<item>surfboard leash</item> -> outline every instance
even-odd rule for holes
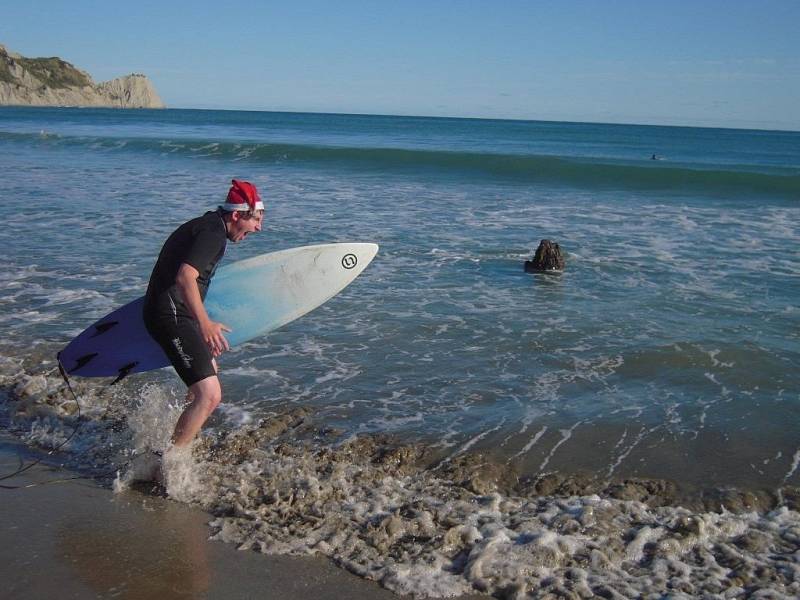
[[[81,406],[76,393],[74,391],[68,378],[65,368],[61,362],[59,353],[57,356],[58,369],[67,386],[68,389],[72,395],[78,410],[77,420],[77,424],[69,436],[62,442],[50,450],[43,456],[35,460],[26,466],[21,467],[11,474],[0,476],[0,481],[15,477],[35,466],[39,464],[48,457],[52,455],[68,443],[76,434],[82,424],[81,416],[82,416]],[[29,485],[17,486],[0,485],[1,489],[16,489],[28,487],[33,487],[41,484],[27,484]]]
[[[83,423],[81,407],[78,397],[71,385],[68,373],[61,360],[59,352],[57,358],[58,369],[78,409],[77,424],[66,440],[50,450],[43,456],[35,460],[26,466],[21,467],[11,474],[0,476],[0,481],[15,477],[40,463],[66,445],[75,435]],[[76,480],[109,476],[144,455],[138,454],[107,472],[96,475],[79,475],[71,477],[17,486],[12,486],[0,484],[0,489],[22,489]],[[138,363],[137,362],[122,368],[120,374],[109,386],[117,385]],[[102,419],[107,415],[110,408],[111,401],[109,401]],[[57,468],[63,468],[62,464]]]

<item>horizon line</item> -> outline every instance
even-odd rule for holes
[[[482,117],[439,115],[409,114],[399,114],[359,112],[315,111],[265,109],[251,108],[211,108],[184,106],[168,106],[163,109],[153,109],[157,110],[197,110],[243,112],[260,112],[284,114],[307,114],[341,116],[388,117],[460,120],[547,123],[598,125],[636,126],[653,127],[704,129],[718,129],[748,131],[763,131],[789,133],[800,133],[800,124],[797,125],[797,129],[784,129],[776,127],[764,128],[752,127],[651,123],[646,122],[602,121],[591,121],[533,118],[495,117]]]
[[[304,114],[338,116],[401,118],[510,122],[521,123],[547,123],[614,126],[657,127],[668,128],[725,130],[782,133],[800,133],[800,125],[795,129],[789,129],[774,127],[757,127],[706,125],[672,124],[645,122],[602,121],[589,121],[538,118],[487,117],[413,114],[393,114],[385,113],[287,110],[248,108],[217,108],[193,106],[166,106],[162,108],[131,108],[88,106],[55,106],[0,104],[0,108],[45,109],[103,110],[122,111],[150,110],[155,111],[169,110],[242,112],[259,113],[289,114],[300,115]]]

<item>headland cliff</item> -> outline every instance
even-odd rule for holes
[[[145,75],[135,73],[97,84],[88,73],[57,57],[39,58],[27,58],[8,50],[0,43],[0,105],[136,108],[166,108],[154,86]]]

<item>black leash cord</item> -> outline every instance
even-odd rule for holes
[[[50,456],[66,445],[75,435],[79,429],[82,423],[81,416],[82,418],[81,407],[77,395],[71,386],[66,370],[60,360],[60,354],[57,358],[58,364],[58,369],[78,408],[78,423],[68,438],[56,447],[47,452],[46,455],[8,475],[0,476],[0,481],[15,477],[40,463],[46,458]],[[89,479],[109,476],[117,472],[122,468],[132,463],[144,454],[141,453],[134,456],[125,462],[104,473],[93,475],[78,475],[71,477],[46,481],[47,482],[34,483],[18,486],[12,486],[0,484],[0,489],[21,489],[71,481],[81,479]],[[101,419],[105,417],[109,411],[111,402],[110,399],[105,412]],[[123,378],[119,376],[111,385],[115,384]]]
[[[70,435],[64,441],[54,448],[50,450],[42,457],[35,460],[26,466],[21,467],[11,474],[0,476],[0,481],[12,478],[17,476],[31,468],[39,464],[46,458],[52,455],[67,444],[75,435],[82,425],[82,418],[81,407],[78,398],[71,385],[66,372],[60,360],[57,356],[59,371],[73,397],[78,409],[77,424]],[[41,483],[34,483],[20,486],[0,485],[0,489],[16,489],[32,487],[45,484]],[[59,481],[67,481],[65,480],[57,480],[48,483],[55,483]],[[76,479],[82,477],[75,477],[69,479]]]

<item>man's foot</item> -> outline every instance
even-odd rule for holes
[[[164,480],[162,465],[162,453],[158,451],[148,450],[135,459],[132,464],[132,474],[131,481],[150,482],[163,486]]]

